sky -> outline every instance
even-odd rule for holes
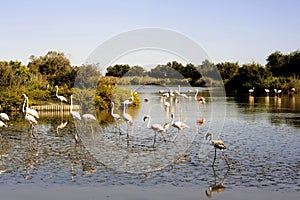
[[[82,65],[90,54],[101,44],[117,35],[133,30],[152,27],[171,30],[187,37],[199,45],[207,54],[212,62],[216,63],[229,61],[241,64],[254,62],[265,65],[267,56],[276,51],[284,53],[289,53],[300,49],[300,1],[294,0],[279,1],[255,0],[250,1],[234,0],[187,0],[183,1],[175,0],[132,0],[122,1],[112,0],[108,1],[96,0],[58,0],[45,1],[37,0],[15,0],[5,1],[0,0],[1,5],[0,20],[0,60],[18,60],[27,65],[30,55],[44,56],[49,50],[63,52],[70,60],[72,65]]]

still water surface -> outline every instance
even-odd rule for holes
[[[141,104],[137,110],[129,106],[127,112],[133,116],[134,124],[128,128],[128,139],[126,122],[120,121],[118,128],[110,117],[110,111],[102,112],[98,118],[107,118],[108,122],[105,126],[99,126],[97,122],[74,124],[68,112],[48,113],[40,112],[38,132],[38,137],[34,138],[28,135],[28,125],[24,122],[23,115],[16,113],[11,113],[10,127],[1,129],[0,162],[0,185],[24,184],[45,185],[61,184],[66,185],[91,185],[100,186],[121,185],[152,186],[158,184],[164,184],[181,187],[194,187],[205,188],[222,184],[224,188],[219,190],[232,191],[243,188],[255,188],[272,191],[299,192],[300,188],[299,172],[300,166],[300,95],[296,94],[292,96],[284,95],[280,97],[213,97],[204,89],[200,89],[200,94],[204,94],[207,98],[207,105],[199,104],[194,100],[193,93],[188,93],[188,88],[181,88],[183,92],[190,96],[190,99],[178,98],[179,102],[174,99],[167,99],[171,104],[171,108],[165,108],[163,100],[158,93],[159,87],[143,88],[139,89]],[[153,142],[154,132],[146,127],[147,123],[143,121],[144,114],[150,114],[153,123],[159,123],[170,122],[170,112],[175,112],[175,120],[181,120],[190,127],[180,132],[176,142],[173,142],[178,130],[171,126],[167,131],[167,140],[165,143],[158,132],[155,147],[152,146]],[[220,151],[218,151],[215,166],[211,167],[215,151],[204,137],[208,130],[213,132],[215,137],[223,140],[227,147],[226,154],[232,169],[228,169]],[[75,144],[73,137],[76,128],[82,139],[82,144]],[[123,107],[117,107],[114,112],[122,115]]]

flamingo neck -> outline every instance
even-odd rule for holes
[[[71,101],[70,110],[71,113],[73,109],[73,105],[72,94],[70,100]]]
[[[147,126],[147,128],[151,128],[150,125],[150,121],[151,119],[149,115]]]
[[[174,115],[172,115],[171,118],[171,125],[174,125]]]
[[[196,98],[197,100],[198,90],[196,90],[195,96],[195,100]]]
[[[123,114],[125,114],[125,107],[126,107],[125,103],[123,103]]]
[[[26,99],[25,97],[22,109],[22,112],[25,113],[25,109]]]
[[[112,116],[114,113],[114,104],[112,104],[111,113]]]
[[[58,98],[58,87],[56,87],[56,95]]]

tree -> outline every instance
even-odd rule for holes
[[[239,68],[239,64],[236,62],[237,63],[227,62],[224,62],[216,64],[217,69],[219,70],[220,74],[222,77],[224,84],[225,84],[233,78],[238,72]]]
[[[97,67],[93,65],[82,65],[81,67],[77,67],[77,73],[76,78],[75,87],[83,89],[91,89],[96,88],[98,81],[101,75],[101,74]]]
[[[264,89],[267,88],[271,87],[273,79],[272,74],[269,70],[261,65],[256,63],[251,63],[249,64],[245,64],[240,68],[239,68],[238,72],[233,78],[229,80],[225,86],[228,93],[229,92],[236,91],[239,93],[247,93],[250,88],[255,87],[255,92],[264,92]]]
[[[107,69],[107,71],[105,75],[106,76],[110,76],[121,77],[125,74],[130,70],[130,66],[127,64],[125,65],[117,64],[113,66],[109,66]]]
[[[287,77],[294,75],[300,75],[300,51],[298,50],[296,51],[295,51],[285,55],[278,51],[276,51],[268,56],[267,61],[266,67],[272,72],[274,76],[278,77],[282,76]]]
[[[274,53],[270,54],[266,60],[267,60],[267,64],[266,65],[267,69],[268,69],[272,72],[274,76],[278,76],[282,75],[283,71],[283,66],[285,65],[286,61],[286,56],[284,55],[279,51],[275,51]]]
[[[51,85],[62,85],[66,84],[69,87],[73,86],[74,80],[74,72],[71,66],[69,59],[62,52],[50,51],[44,56],[37,57],[33,56],[30,56],[31,62],[28,63],[28,66],[31,72],[35,74],[37,73],[41,73],[43,75],[47,77],[47,79]]]
[[[142,77],[140,76],[145,76],[145,72],[144,68],[143,68],[139,66],[134,66],[130,68],[130,69],[126,74],[126,76],[138,76]]]

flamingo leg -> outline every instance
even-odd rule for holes
[[[176,135],[173,140],[173,143],[175,143],[178,137],[179,133],[179,128],[178,131]]]
[[[222,152],[223,155],[226,163],[229,169],[230,169],[230,165],[229,164],[226,156],[224,152]]]
[[[156,132],[154,132],[154,137],[153,144],[153,148],[154,148],[156,140]]]
[[[214,165],[216,158],[216,151],[217,149],[215,147],[215,153],[213,162],[212,167],[214,167]]]

